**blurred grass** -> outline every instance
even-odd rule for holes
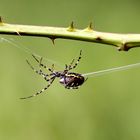
[[[77,90],[67,90],[61,85],[59,83],[58,78],[44,94],[29,100],[19,100],[19,97],[23,97],[35,93],[46,85],[46,82],[39,76],[34,73],[25,62],[26,57],[31,61],[32,59],[30,55],[16,48],[5,42],[0,42],[0,99],[0,140],[26,140],[24,139],[43,140],[94,140],[140,140],[140,113],[139,106],[140,108],[139,81],[140,77],[139,72],[140,68],[119,72],[113,73],[99,77],[89,78],[87,82]],[[96,30],[110,32],[131,33],[129,32],[139,33],[140,31],[139,27],[140,23],[139,14],[140,10],[139,7],[140,1],[136,0],[113,1],[109,0],[99,1],[95,0],[79,1],[68,1],[64,0],[60,1],[54,0],[55,1],[43,0],[38,1],[28,0],[15,0],[11,1],[5,0],[0,0],[0,12],[5,21],[11,23],[57,26],[67,27],[71,21],[75,22],[77,28],[85,28],[91,20],[92,20]],[[114,47],[93,43],[89,43],[77,41],[61,40],[56,40],[55,47],[49,39],[45,38],[22,37],[6,36],[1,36],[9,39],[13,39],[24,46],[28,47],[34,52],[42,56],[55,61],[60,65],[64,66],[64,64],[68,63],[79,54],[79,50],[82,49],[83,53],[82,59],[75,72],[84,73],[134,63],[139,61],[139,48],[131,50],[128,52],[119,52],[114,49]],[[64,68],[57,66],[56,70],[61,70]]]

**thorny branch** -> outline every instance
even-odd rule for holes
[[[122,34],[114,33],[100,32],[96,31],[92,28],[92,24],[90,23],[88,27],[84,29],[76,29],[74,26],[73,21],[71,24],[68,28],[57,27],[39,26],[26,25],[10,24],[4,23],[0,17],[0,34],[13,35],[27,36],[46,37],[50,38],[54,44],[54,40],[58,38],[65,39],[78,40],[88,42],[93,42],[111,45],[115,46],[119,51],[127,51],[131,48],[138,47],[140,46],[140,34]]]

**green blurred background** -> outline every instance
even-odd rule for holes
[[[89,78],[87,82],[77,90],[68,90],[59,84],[58,78],[44,94],[28,100],[20,100],[19,98],[33,94],[43,88],[47,83],[39,76],[33,72],[27,64],[25,60],[28,59],[35,65],[30,54],[26,53],[22,50],[17,48],[5,41],[0,41],[0,140],[140,140],[140,88],[139,83],[140,79],[139,68],[112,73],[98,77],[93,78]],[[140,20],[139,16],[140,12],[140,0],[119,0],[115,1],[111,0],[73,0],[69,1],[63,0],[0,0],[0,14],[3,18],[5,22],[18,24],[41,25],[64,27],[68,27],[71,21],[74,21],[76,27],[82,29],[86,27],[89,22],[93,21],[94,27],[95,30],[107,32],[128,33],[140,33]],[[14,41],[19,48],[27,47],[33,52],[48,59],[55,61],[56,66],[56,70],[63,70],[64,64],[68,64],[73,58],[78,57],[80,48],[83,50],[82,58],[75,72],[84,73],[135,63],[140,61],[140,48],[130,50],[129,52],[119,52],[113,47],[101,44],[76,41],[57,39],[54,46],[49,38],[22,37],[20,36],[2,36],[1,34],[0,38],[5,38]],[[45,61],[46,64],[50,67],[52,63]]]

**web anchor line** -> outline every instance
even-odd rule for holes
[[[135,64],[131,64],[118,67],[107,69],[93,72],[85,73],[81,75],[87,77],[92,77],[99,76],[110,73],[112,72],[125,70],[130,69],[137,67],[139,67],[140,65],[140,63],[133,63]],[[20,48],[21,44],[14,41],[10,39],[11,40],[1,37],[0,39],[1,43],[3,41],[7,42],[13,46],[25,52],[25,53],[32,54],[37,57],[40,58],[41,58],[41,56],[35,53],[31,53],[33,52],[28,48],[22,45],[22,48],[21,46]],[[57,62],[47,58],[44,58],[45,60],[52,63],[57,65],[57,66],[61,67],[63,66],[57,63]]]
[[[28,54],[30,54],[36,56],[37,58],[41,58],[41,56],[36,53],[32,52],[32,50],[31,50],[25,46],[24,46],[20,43],[15,42],[13,39],[8,39],[1,37],[0,40],[1,42],[4,41],[10,44],[14,47],[15,47],[20,50]],[[48,62],[52,63],[59,67],[62,67],[62,65],[58,63],[58,62],[51,59],[49,59],[45,57],[42,58]],[[23,47],[20,47],[21,46]]]
[[[81,75],[83,76],[92,77],[99,76],[113,72],[121,71],[124,70],[131,69],[137,67],[139,67],[140,65],[140,63],[133,63],[135,64],[123,65],[125,66],[116,67],[108,69],[98,71],[86,73],[84,74]]]

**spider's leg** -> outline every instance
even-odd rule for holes
[[[41,67],[41,63],[43,58],[41,56],[39,63],[39,72],[43,74]]]
[[[65,64],[65,70],[68,70],[68,66],[69,65]]]
[[[70,70],[72,65],[73,64],[75,59],[73,59],[68,67],[67,63],[66,65],[65,63],[65,68],[66,70]]]
[[[52,70],[51,68],[47,68],[47,66],[39,62],[43,60],[41,60],[42,58],[39,60],[35,57],[36,56],[32,54],[32,56],[40,65],[41,66],[46,69],[50,71],[51,72],[53,72],[54,64],[52,66]]]
[[[31,68],[32,70],[36,72],[36,73],[40,75],[47,81],[48,81],[50,80],[46,77],[53,75],[53,73],[48,74],[44,74],[41,69],[39,71],[34,69],[34,67],[30,64],[28,60],[26,60],[28,64]]]
[[[76,59],[73,59],[70,64],[69,67],[70,70],[71,68],[71,67],[73,64],[75,60]]]
[[[44,88],[38,92],[30,96],[19,98],[21,99],[25,99],[34,97],[42,93],[50,87],[50,86],[53,82],[55,78],[56,77],[51,77],[53,78],[50,78],[49,84]]]
[[[72,89],[70,87],[66,86],[64,87],[67,89]]]
[[[35,57],[36,56],[32,54],[32,56],[39,64],[39,60]]]
[[[77,60],[77,62],[73,65],[74,59],[72,61],[68,67],[69,69],[68,70],[70,70],[76,68],[77,65],[77,66],[81,58],[82,50],[80,50],[80,54]],[[73,65],[73,66],[72,66]]]
[[[52,73],[48,74],[44,74],[41,68],[41,63],[43,58],[41,56],[39,63],[39,71],[36,72],[39,72],[40,75],[44,77],[43,78],[47,81],[48,81],[50,80],[51,79],[46,77],[51,76],[54,74]]]

